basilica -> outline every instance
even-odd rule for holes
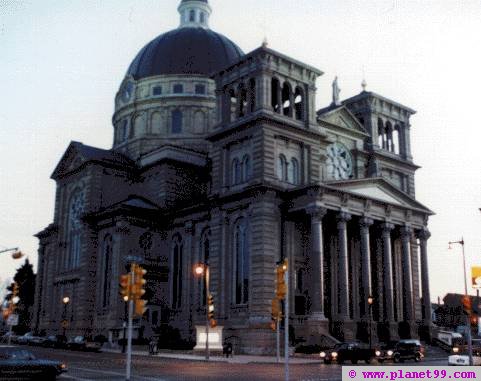
[[[114,343],[122,334],[126,306],[119,293],[119,276],[126,272],[129,258],[138,257],[147,271],[147,312],[133,323],[138,337],[151,335],[166,326],[177,330],[183,340],[195,340],[195,326],[205,323],[205,284],[192,273],[195,263],[207,263],[210,270],[210,291],[214,299],[215,317],[225,337],[236,337],[235,351],[245,353],[273,353],[276,335],[270,328],[272,299],[275,295],[276,262],[289,259],[289,329],[292,342],[317,342],[323,338],[381,340],[429,336],[431,321],[427,251],[429,209],[415,199],[415,171],[419,168],[412,159],[410,139],[412,109],[366,89],[347,99],[340,99],[337,78],[332,87],[332,103],[316,110],[316,81],[322,71],[270,48],[267,43],[246,54],[232,41],[208,27],[212,9],[207,0],[182,0],[178,7],[180,26],[155,38],[141,49],[130,65],[115,97],[112,149],[103,149],[71,141],[51,177],[56,183],[54,221],[35,236],[39,238],[39,258],[33,324],[34,331],[55,334],[65,330],[67,335],[104,336]]]

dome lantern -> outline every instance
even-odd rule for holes
[[[182,0],[178,8],[178,11],[180,15],[180,28],[187,27],[200,27],[208,29],[209,27],[209,18],[212,10],[207,0]]]

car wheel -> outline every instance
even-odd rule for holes
[[[324,361],[325,364],[331,364],[331,361],[330,361],[326,359]]]
[[[369,358],[365,359],[365,363],[368,364],[372,363],[371,362],[371,360],[372,359]]]
[[[357,364],[358,362],[358,360],[356,359],[352,359],[351,362],[353,364]]]
[[[399,363],[401,360],[400,356],[397,352],[394,356],[394,361],[395,363]]]
[[[384,361],[384,359],[378,359],[378,361],[381,365]]]
[[[337,363],[338,361],[338,364],[343,364],[344,363],[344,359],[338,359]]]

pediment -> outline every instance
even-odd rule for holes
[[[332,125],[338,126],[342,128],[357,132],[366,135],[368,134],[362,125],[352,113],[344,106],[340,106],[329,111],[320,112],[318,115],[319,120],[326,122]]]
[[[81,143],[72,141],[60,160],[51,176],[52,179],[57,179],[68,173],[72,172],[81,166],[86,160],[81,153],[80,148]]]
[[[384,179],[382,178],[370,178],[368,179],[354,180],[339,182],[332,182],[327,185],[329,185],[347,192],[370,199],[410,209],[421,210],[429,214],[434,214],[433,212],[413,198],[395,187]]]

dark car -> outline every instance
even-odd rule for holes
[[[346,361],[351,361],[352,364],[357,364],[358,361],[365,361],[366,363],[370,363],[372,359],[376,357],[375,349],[371,348],[367,345],[362,343],[356,342],[345,342],[336,344],[331,350],[324,351],[320,353],[320,357],[323,359],[324,363],[329,364],[333,362],[336,362],[340,364],[344,363]]]
[[[76,336],[67,342],[67,348],[74,350],[91,351],[99,352],[101,350],[102,344],[99,342],[89,340],[85,337],[83,336]]]
[[[413,360],[417,362],[421,361],[424,356],[424,348],[421,344],[419,340],[410,339],[408,340],[401,340],[397,342],[393,350],[392,358],[394,362],[402,362],[405,360]]]
[[[3,380],[13,379],[18,380],[36,380],[49,381],[56,380],[57,376],[66,371],[66,365],[60,362],[47,360],[37,359],[35,357],[30,351],[21,348],[10,346],[0,346],[0,379]]]
[[[397,343],[399,343],[396,341],[390,341],[386,343],[381,343],[377,346],[376,353],[377,360],[379,363],[383,363],[385,361],[392,361]]]
[[[67,344],[67,340],[66,336],[60,335],[51,335],[46,338],[42,345],[43,346],[49,348],[66,348]]]

